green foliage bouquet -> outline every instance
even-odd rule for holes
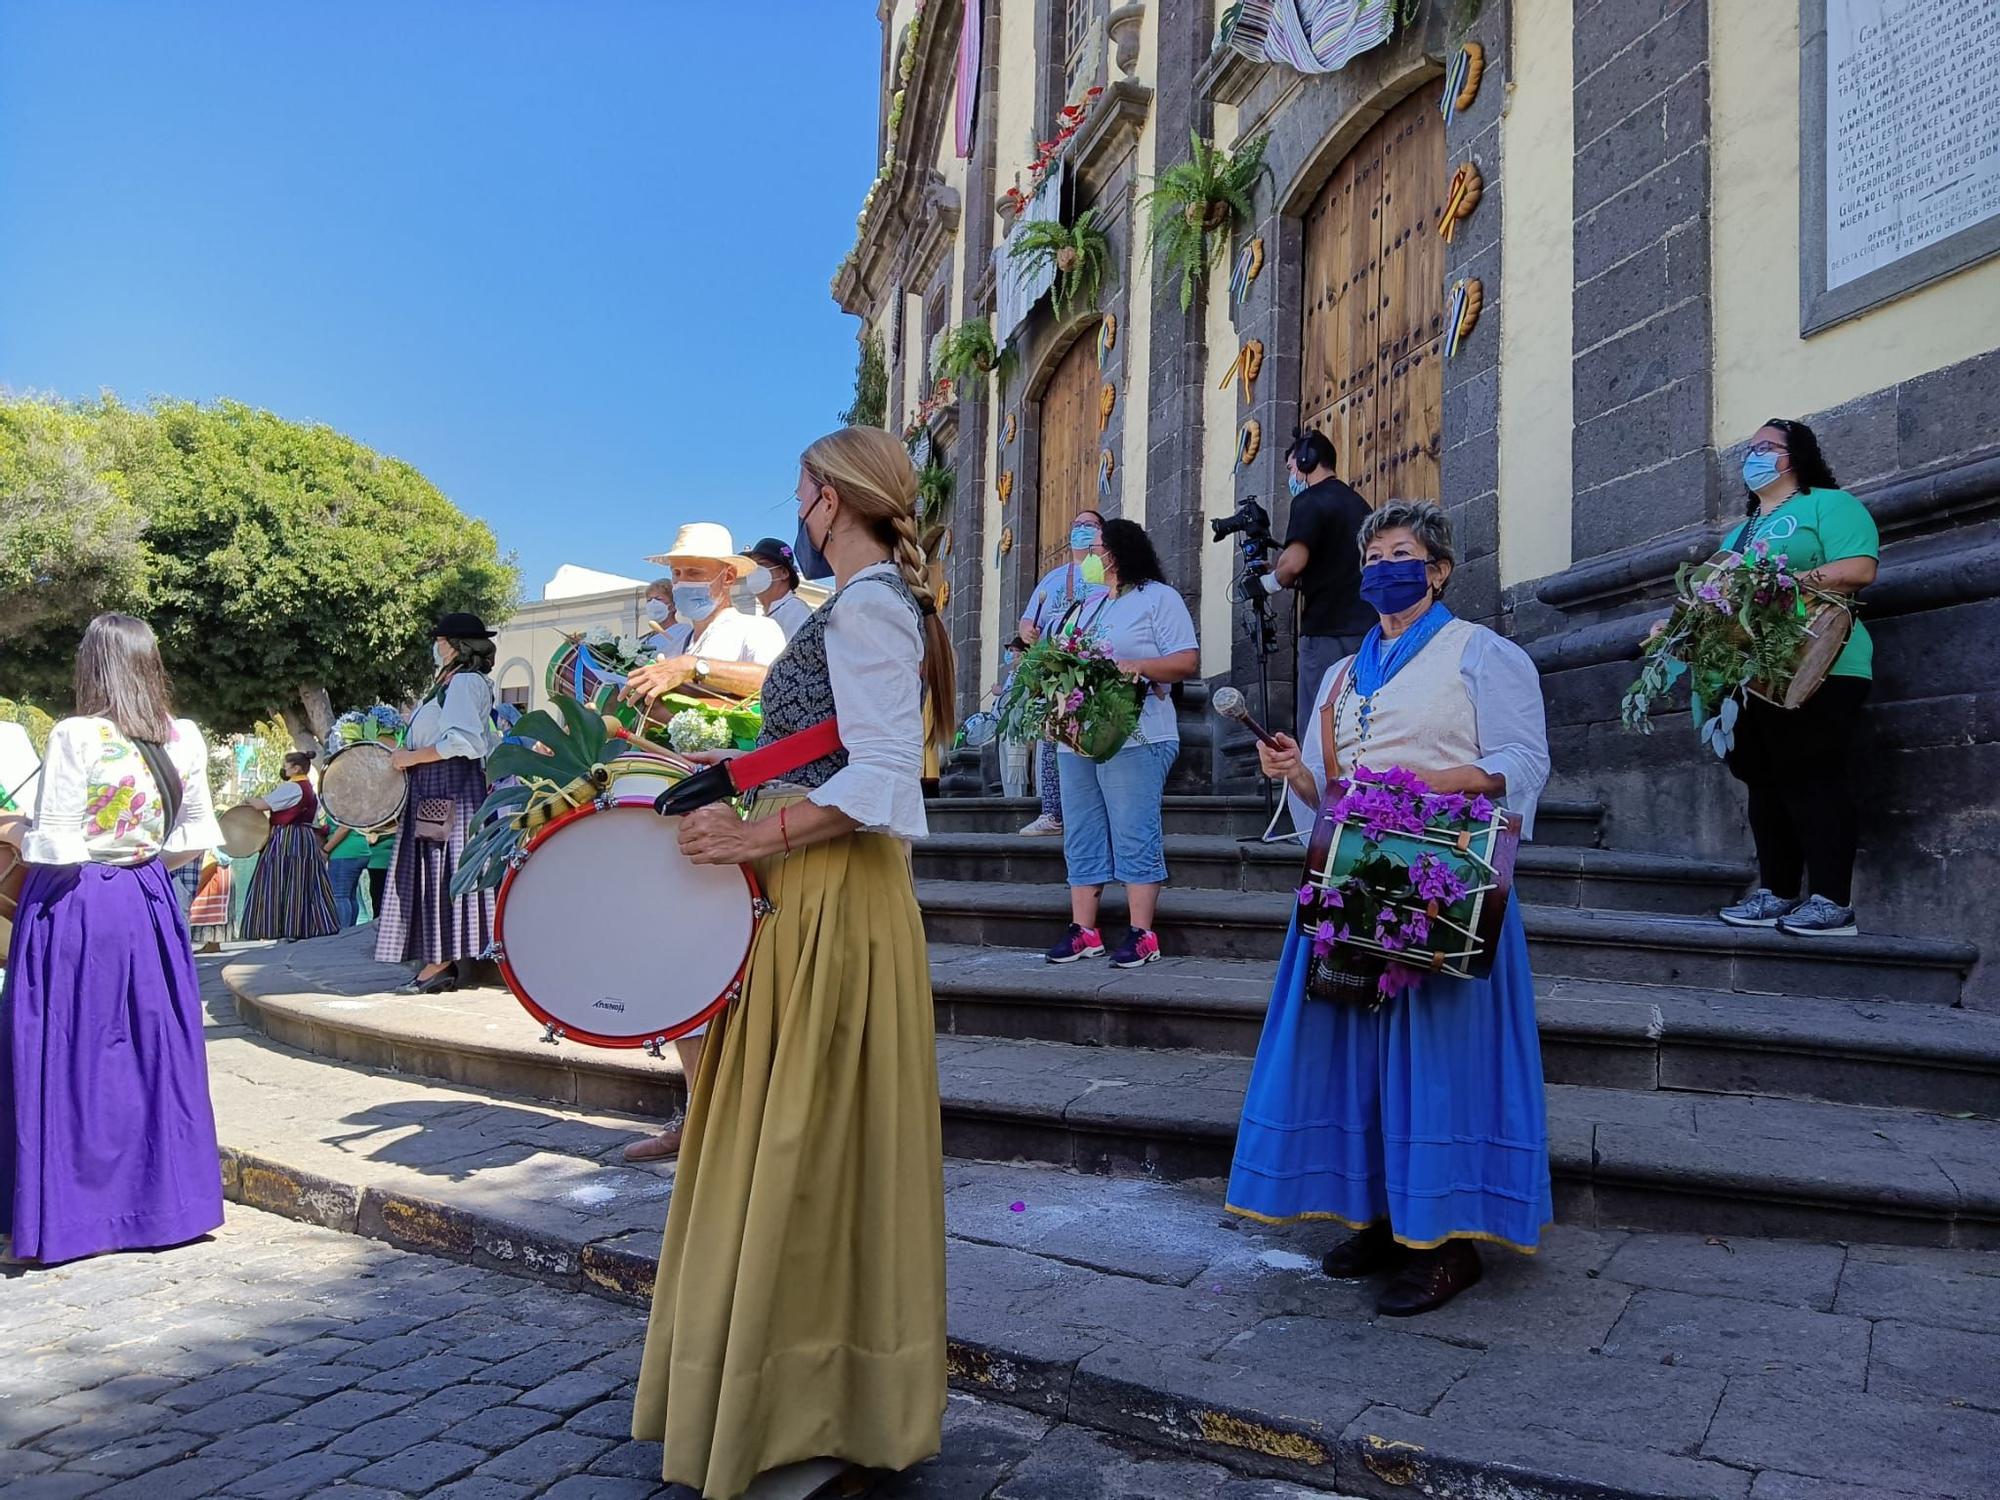
[[[1067,746],[1093,760],[1104,761],[1116,754],[1137,727],[1143,686],[1120,671],[1108,653],[1092,637],[1049,633],[1030,646],[1022,656],[1000,708],[1000,735],[1025,742],[1044,738]]]
[[[1725,552],[1699,565],[1683,564],[1675,577],[1676,604],[1664,630],[1646,642],[1641,672],[1621,701],[1621,719],[1627,730],[1650,735],[1653,706],[1685,678],[1689,690],[1693,717],[1703,743],[1723,757],[1734,745],[1734,731],[1744,700],[1751,691],[1782,697],[1810,632],[1808,589],[1790,570],[1788,554],[1774,552],[1760,539],[1744,553]]]

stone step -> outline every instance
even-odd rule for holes
[[[1537,975],[1757,993],[1955,1004],[1978,951],[1969,944],[1868,934],[1843,938],[1796,939],[1774,931],[1734,929],[1709,918],[1525,905],[1522,914]],[[1069,919],[1068,892],[1060,886],[989,881],[919,880],[917,894],[932,942],[1033,949],[1056,941]],[[1175,956],[1270,959],[1278,952],[1295,906],[1289,893],[1170,889],[1162,897],[1156,925],[1166,952]],[[1123,889],[1114,885],[1105,892],[1100,925],[1117,934],[1127,925]]]
[[[947,1160],[944,1167],[949,1356],[953,1387],[1052,1419],[1164,1445],[1201,1459],[1346,1495],[1633,1500],[1848,1500],[1891,1492],[1905,1500],[1962,1500],[1987,1493],[2000,1399],[1989,1348],[2000,1327],[2000,1257],[1977,1251],[1552,1227],[1534,1257],[1491,1252],[1481,1286],[1421,1320],[1377,1317],[1374,1284],[1324,1278],[1318,1258],[1346,1232],[1329,1222],[1274,1228],[1223,1216],[1219,1184],[1088,1177],[1046,1166]],[[582,1292],[643,1304],[654,1282],[673,1169],[625,1167],[617,1154],[651,1122],[453,1088],[303,1056],[242,1031],[217,995],[207,1036],[226,1192],[237,1203]],[[1114,1488],[1119,1495],[1279,1494],[1152,1456]],[[1017,1472],[1008,1494],[1107,1495],[1078,1465]]]
[[[1548,1089],[1549,1131],[1558,1216],[1564,1223],[1720,1234],[1774,1234],[2000,1249],[2000,1121],[1801,1101],[1673,1094],[1554,1084]],[[1224,1176],[1229,1169],[1249,1062],[1241,1057],[1074,1047],[1051,1043],[946,1038],[939,1049],[947,1153],[979,1159],[1039,1161],[1083,1172],[1180,1180]]]
[[[1260,796],[1168,795],[1163,800],[1163,824],[1166,834],[1194,834],[1233,838],[1256,836],[1263,831],[1270,817]],[[1039,813],[1039,803],[1031,798],[981,797],[937,797],[925,803],[931,833],[1014,833]],[[1545,845],[1592,846],[1598,845],[1604,806],[1589,800],[1550,798],[1538,804],[1536,841]]]
[[[1515,888],[1532,903],[1680,914],[1710,914],[1739,895],[1753,877],[1752,867],[1744,863],[1584,847],[1531,843],[1520,847]],[[1004,833],[935,832],[912,847],[917,876],[930,879],[1064,884],[1065,870],[1061,838]],[[1168,834],[1163,842],[1171,883],[1180,888],[1280,892],[1298,886],[1305,854],[1297,841],[1266,843],[1213,834]]]
[[[1760,1065],[1779,1078],[1800,1067],[1766,1008],[1763,1036],[1753,1015],[1692,1019],[1610,1014],[1615,1001],[1587,994],[1551,996],[1556,1017],[1590,1006],[1606,1014],[1568,1021],[1575,1049],[1597,1048],[1596,1066],[1644,1070],[1646,1044],[1633,1031],[1653,1028],[1654,1086],[1550,1084],[1551,1151],[1564,1222],[1727,1233],[1806,1234],[1924,1244],[2000,1246],[2000,1121],[1944,1113],[1685,1091],[1756,1082]],[[1250,1060],[1241,1054],[1156,1050],[954,1034],[938,1038],[946,1151],[983,1160],[1039,1162],[1085,1172],[1182,1180],[1226,1175]],[[571,1106],[663,1117],[681,1105],[683,1085],[673,1064],[626,1051],[540,1046],[535,1026],[502,991],[421,998],[362,992],[368,976],[342,980],[280,949],[271,957],[233,964],[226,974],[242,1020],[280,1042],[346,1062],[381,1066],[466,1087],[548,1097]],[[1992,1106],[1992,1036],[1949,1035],[1936,1023],[1898,1087],[1921,1100],[1930,1059],[1957,1054],[1965,1091],[1947,1102]],[[1838,1022],[1857,1061],[1853,1079],[1891,1076],[1888,1057],[1904,1017],[1855,1009]],[[1212,1009],[1245,1006],[1250,975],[1241,973]],[[1553,1076],[1569,1067],[1561,1046],[1551,1049]]]
[[[1540,983],[1537,998],[1545,1073],[1549,1081],[1619,1088],[1741,1094],[2000,1117],[2000,1016],[1941,1006],[1914,1007],[1888,1002],[1766,996],[1553,978]],[[1051,967],[1034,952],[934,943],[931,958],[940,1035],[1049,1041],[1108,1048],[1182,1049],[1251,1056],[1261,1035],[1273,970],[1269,961],[1169,958],[1142,970],[1122,971],[1094,962]]]

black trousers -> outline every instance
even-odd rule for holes
[[[371,910],[379,915],[386,888],[387,879],[389,872],[389,868],[371,866],[367,872],[371,896]]]
[[[1868,679],[1834,675],[1800,708],[1787,711],[1754,697],[1748,699],[1736,727],[1736,741],[1726,763],[1747,789],[1750,823],[1763,885],[1785,900],[1816,893],[1844,906],[1851,905],[1853,870],[1858,840],[1857,804],[1850,781],[1850,750],[1862,707],[1872,685]]]

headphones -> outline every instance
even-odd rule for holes
[[[1295,429],[1292,443],[1286,454],[1303,473],[1322,468],[1332,471],[1335,465],[1336,454],[1330,440],[1316,430]]]

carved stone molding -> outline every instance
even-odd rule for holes
[[[1153,101],[1153,89],[1128,79],[1121,79],[1108,86],[1066,153],[1070,170],[1082,193],[1094,199],[1135,149]]]

